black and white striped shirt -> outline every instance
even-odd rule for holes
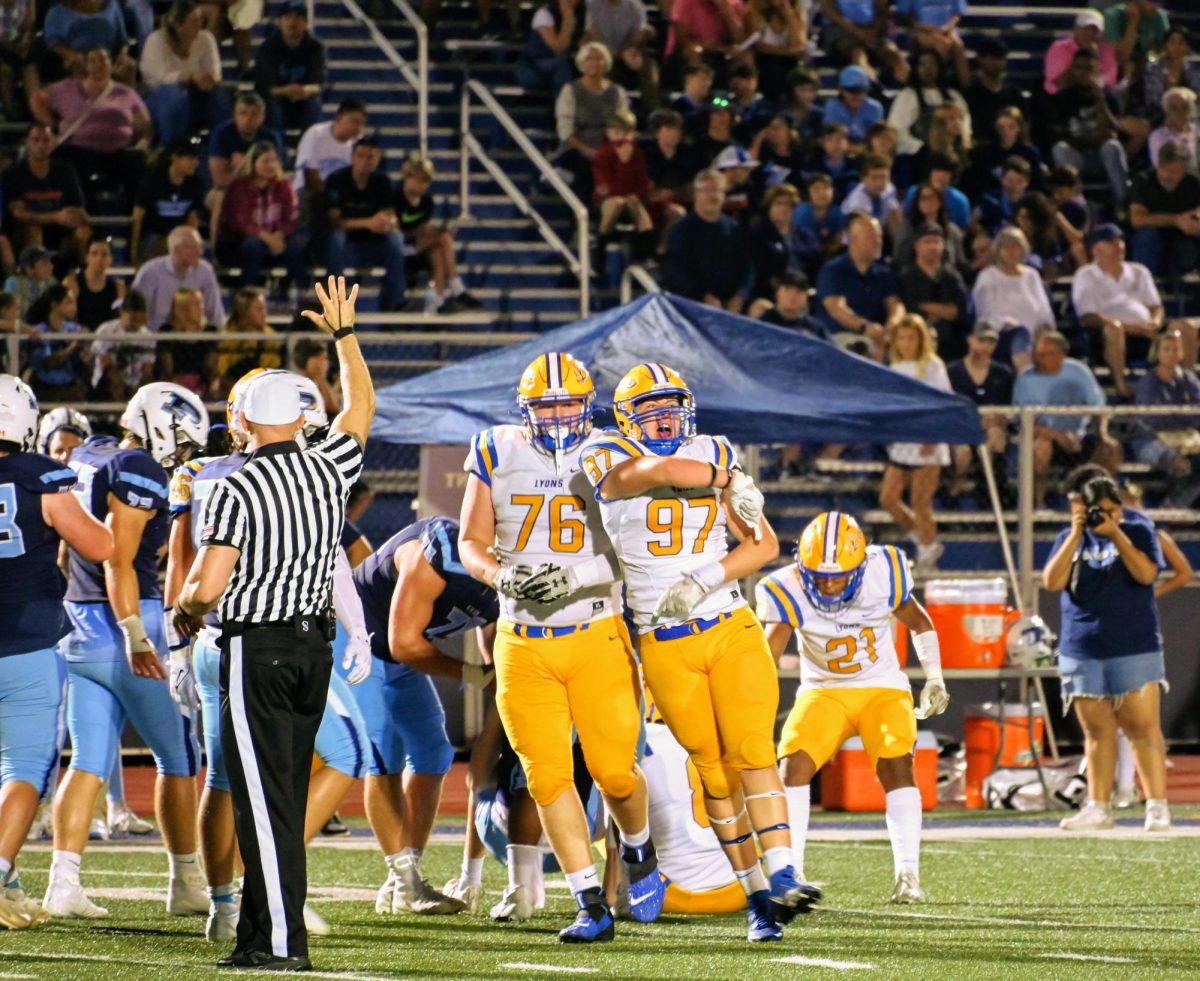
[[[355,436],[341,432],[302,453],[295,442],[272,443],[256,452],[243,467],[218,482],[205,502],[202,520],[201,545],[230,546],[241,552],[217,611],[222,622],[263,623],[289,619],[300,613],[324,614],[330,610],[335,557],[339,548],[348,491],[363,469],[363,451]]]

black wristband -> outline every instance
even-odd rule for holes
[[[354,326],[346,326],[335,331],[332,335],[335,340],[339,340],[354,334]]]

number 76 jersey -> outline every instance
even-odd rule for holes
[[[552,455],[531,445],[523,426],[503,425],[478,433],[473,439],[463,469],[481,480],[490,490],[495,516],[497,558],[500,562],[533,566],[548,562],[564,568],[612,551],[591,488],[573,455],[563,455],[561,474]],[[617,616],[622,613],[620,580],[581,589],[553,604],[533,604],[500,594],[501,617],[515,623],[534,626],[564,626]]]
[[[756,589],[757,615],[762,624],[786,623],[797,632],[800,654],[801,690],[820,688],[861,687],[892,688],[911,692],[911,684],[900,667],[892,635],[891,613],[910,598],[913,582],[904,556],[893,546],[867,546],[866,565],[861,585],[853,602],[834,615],[820,611],[809,600],[802,587],[798,566],[794,562],[759,581]]]

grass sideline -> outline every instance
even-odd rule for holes
[[[849,834],[849,840],[810,842],[808,873],[826,886],[826,907],[790,926],[782,944],[748,945],[743,917],[665,917],[654,925],[620,923],[614,944],[572,949],[556,943],[555,932],[572,917],[573,903],[564,888],[550,888],[547,909],[527,924],[497,925],[486,919],[486,907],[499,898],[505,871],[489,859],[485,877],[486,897],[480,914],[453,917],[377,916],[372,899],[385,874],[381,857],[369,841],[337,842],[310,849],[311,903],[334,927],[334,936],[312,940],[313,976],[362,981],[402,978],[481,979],[527,977],[662,979],[771,979],[843,976],[922,979],[1016,979],[1193,978],[1200,974],[1200,919],[1197,915],[1200,851],[1195,837],[1104,836],[1074,837],[1052,835],[1045,816],[989,813],[929,815],[926,826],[939,837],[924,847],[922,879],[931,901],[924,907],[890,906],[891,858],[880,815],[817,815],[813,822],[816,835]],[[0,978],[69,979],[197,979],[235,976],[211,966],[228,951],[205,942],[201,918],[169,918],[162,909],[167,860],[154,842],[93,843],[84,861],[84,886],[112,915],[101,921],[56,921],[38,930],[0,932]],[[457,872],[460,851],[455,845],[432,845],[424,863],[427,876],[437,887]],[[22,879],[31,896],[42,894],[51,855],[40,846],[22,854]],[[1195,829],[1200,808],[1179,808],[1175,816]]]

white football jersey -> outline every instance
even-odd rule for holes
[[[534,566],[549,562],[564,568],[612,550],[601,521],[600,509],[574,455],[563,455],[561,475],[551,454],[532,445],[523,426],[505,424],[475,435],[463,468],[489,486],[495,514],[497,558],[503,562]],[[500,594],[502,617],[518,624],[551,626],[577,624],[622,614],[620,581],[611,581],[581,590],[554,604],[528,603]]]
[[[853,602],[836,614],[823,613],[812,604],[803,590],[798,567],[794,562],[759,581],[756,592],[758,618],[763,624],[786,623],[796,631],[800,640],[801,689],[845,687],[880,687],[911,691],[911,683],[901,669],[893,640],[891,619],[893,611],[910,598],[913,582],[905,557],[895,546],[867,546],[866,567],[861,585]]]
[[[693,570],[724,558],[728,552],[726,518],[719,491],[710,488],[696,489],[658,488],[643,496],[606,501],[600,498],[601,485],[611,469],[626,460],[652,453],[639,442],[610,429],[591,433],[579,455],[586,478],[595,486],[605,530],[620,561],[626,587],[626,602],[641,633],[650,630],[654,609],[665,590]],[[724,437],[697,435],[681,446],[674,456],[714,463],[721,470],[736,465],[734,450]],[[746,605],[737,582],[729,582],[708,594],[692,611],[690,619],[710,617]],[[654,626],[668,625],[682,621],[664,621]]]
[[[661,871],[676,886],[689,892],[702,892],[720,889],[736,882],[730,863],[708,821],[699,775],[686,752],[663,723],[648,723],[646,727],[646,750],[640,765],[647,779],[649,794],[649,826]]]

